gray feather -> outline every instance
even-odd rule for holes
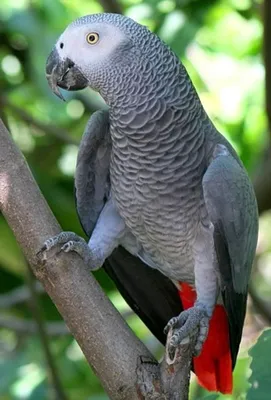
[[[77,160],[75,179],[75,188],[77,211],[82,225],[87,235],[90,236],[94,228],[100,213],[108,197],[110,188],[109,173],[111,146],[111,142],[109,132],[109,117],[107,111],[98,111],[93,114],[89,120],[80,144]]]
[[[247,287],[256,247],[258,230],[258,220],[257,207],[253,188],[246,172],[227,150],[222,144],[215,147],[215,156],[208,168],[203,179],[203,187],[205,203],[211,220],[224,242],[229,254],[230,260],[231,275],[233,282],[233,288],[238,293],[246,293]],[[227,284],[226,280],[227,272],[220,269],[222,280],[222,287]]]
[[[184,67],[177,57],[159,38],[144,27],[126,17],[114,14],[97,14],[78,19],[65,31],[60,40],[63,48],[57,43],[62,60],[64,54],[87,79],[88,85],[100,93],[110,108],[108,114],[94,114],[88,124],[79,153],[76,175],[76,190],[78,213],[87,234],[91,234],[109,191],[109,170],[110,174],[110,197],[130,234],[134,237],[140,249],[138,255],[150,265],[157,268],[171,280],[185,282],[194,285],[196,278],[197,293],[209,293],[209,286],[202,270],[196,268],[195,244],[203,227],[210,227],[210,221],[214,226],[214,242],[220,275],[220,289],[225,307],[229,317],[231,348],[234,363],[240,342],[246,306],[247,287],[256,246],[258,226],[257,206],[253,189],[242,164],[226,139],[221,136],[208,117]],[[85,34],[88,29],[101,30],[101,42],[86,51]],[[74,31],[82,52],[73,46]],[[208,271],[215,271],[216,258]],[[126,278],[115,278],[121,282],[125,285]],[[140,296],[138,291],[131,296]],[[213,256],[214,248],[205,250],[211,251]],[[125,295],[130,296],[128,289]],[[216,286],[213,291],[216,296]]]

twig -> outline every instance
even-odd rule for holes
[[[54,396],[56,400],[67,400],[67,397],[64,391],[59,375],[54,358],[52,354],[49,341],[45,323],[43,317],[38,295],[35,289],[33,273],[28,263],[26,263],[28,268],[27,269],[26,279],[31,295],[31,299],[29,303],[32,311],[32,314],[35,320],[41,343],[47,363],[48,369],[48,377],[54,391]]]
[[[0,313],[0,328],[4,328],[7,329],[12,330],[20,334],[30,335],[34,335],[38,334],[38,331],[36,322],[31,320],[26,320],[11,316],[1,315]],[[65,323],[61,322],[46,322],[46,331],[49,336],[69,335],[70,333]]]
[[[69,144],[73,144],[77,146],[80,143],[75,139],[73,138],[63,129],[50,124],[44,123],[34,118],[28,113],[24,110],[9,101],[7,97],[0,97],[0,106],[3,105],[8,108],[22,120],[27,123],[50,135],[59,139],[65,143]]]
[[[140,356],[151,358],[151,354],[143,344],[133,333],[104,294],[80,257],[75,254],[59,253],[48,259],[45,264],[40,262],[36,255],[47,238],[60,233],[60,228],[40,192],[22,155],[16,147],[2,122],[0,122],[0,208],[24,253],[36,276],[40,280],[57,307],[80,346],[88,361],[100,379],[111,400],[135,400],[139,398],[136,389],[136,372],[137,360]]]
[[[260,166],[257,170],[253,181],[260,213],[271,208],[271,182],[270,178],[271,174],[271,145],[270,147],[271,139],[271,50],[271,4],[270,0],[265,0],[263,6],[263,23],[264,27],[263,44],[263,53],[265,68],[265,88],[266,110],[267,117],[269,128],[269,136],[270,138],[268,148],[263,159],[259,164]]]
[[[22,303],[29,300],[30,296],[30,292],[28,287],[24,285],[22,286],[17,288],[5,294],[1,294],[0,297],[0,309],[9,308],[13,307],[14,306],[19,303]],[[34,284],[36,292],[39,293],[44,293],[44,289],[40,283],[40,282],[36,281]]]
[[[122,14],[123,12],[121,7],[117,1],[118,0],[100,0],[100,4],[101,4],[105,12],[109,12],[113,13]]]

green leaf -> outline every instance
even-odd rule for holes
[[[269,329],[264,331],[258,339],[256,344],[250,349],[249,354],[252,358],[251,366],[252,374],[249,380],[251,386],[248,392],[247,396],[247,400],[270,400],[270,386],[271,356],[271,329]]]

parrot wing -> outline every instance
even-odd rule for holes
[[[146,325],[154,335],[162,344],[166,344],[166,336],[164,329],[170,319],[180,314],[183,310],[182,304],[176,286],[165,276],[156,269],[151,268],[140,259],[126,251],[123,247],[119,246],[105,262],[104,267],[108,274],[115,283],[117,288],[128,304]]]
[[[216,154],[209,166],[203,178],[203,189],[205,202],[210,219],[214,226],[214,241],[219,270],[221,292],[223,301],[228,317],[231,349],[233,365],[235,364],[241,338],[245,315],[248,286],[249,279],[257,242],[258,228],[258,211],[254,191],[246,172],[242,166],[227,150],[224,145],[217,145],[215,150]]]
[[[109,132],[109,115],[108,111],[102,110],[94,113],[91,117],[88,122],[79,147],[75,176],[75,195],[77,212],[82,226],[88,237],[90,237],[95,226],[101,211],[109,195],[110,188],[109,171],[111,148],[111,142]]]
[[[127,251],[120,245],[104,263],[105,270],[129,305],[143,321],[160,342],[165,343],[166,339],[163,329],[171,318],[179,314],[182,310],[182,306],[177,289],[174,284],[157,270],[151,268],[138,258]],[[109,116],[108,111],[98,111],[93,114],[89,120],[80,144],[75,175],[75,192],[77,212],[82,226],[87,236],[90,237],[102,209],[108,198],[110,191],[110,166],[111,144],[109,129]]]

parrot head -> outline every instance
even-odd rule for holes
[[[59,87],[67,90],[79,90],[88,86],[98,91],[102,91],[103,87],[112,73],[117,71],[118,76],[122,71],[127,70],[138,56],[140,56],[140,48],[139,44],[146,33],[150,33],[146,28],[127,17],[116,14],[110,14],[104,13],[85,16],[78,19],[69,25],[57,41],[46,63],[46,77],[51,88],[56,95],[64,100],[59,90]]]

